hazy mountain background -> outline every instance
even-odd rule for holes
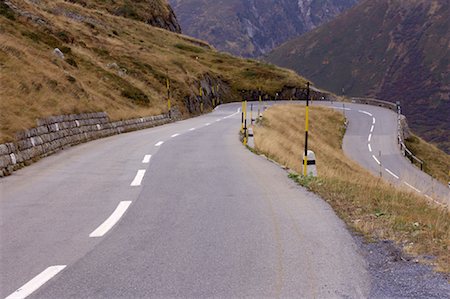
[[[270,51],[277,46],[291,38],[303,34],[332,19],[343,11],[354,5],[359,0],[280,0],[276,1],[270,0],[223,0],[219,1],[205,0],[169,0],[181,25],[183,33],[207,41],[219,50],[246,57],[257,57]]]
[[[341,94],[343,88],[346,95],[363,96],[371,96],[394,102],[400,101],[412,129],[429,141],[436,143],[440,147],[450,154],[450,29],[449,0],[366,0],[332,21],[300,37],[288,42],[275,50],[267,56],[267,60],[279,65],[291,68],[304,75],[323,88]]]

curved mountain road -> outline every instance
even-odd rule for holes
[[[226,105],[207,115],[159,127],[97,140],[65,150],[18,171],[0,181],[0,297],[66,298],[231,297],[342,297],[359,298],[368,296],[370,289],[370,276],[357,245],[343,223],[326,203],[293,183],[280,168],[261,157],[252,154],[240,144],[237,136],[240,120],[239,103]]]
[[[415,193],[423,195],[429,200],[439,205],[450,207],[450,192],[449,188],[433,178],[412,164],[401,153],[397,141],[397,114],[391,110],[375,106],[359,104],[328,103],[327,105],[343,111],[349,123],[347,129],[343,142],[343,149],[347,156],[354,160],[377,176],[381,176],[390,182],[400,187]]]

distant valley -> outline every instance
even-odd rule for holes
[[[216,1],[194,0],[169,0],[181,25],[183,33],[207,41],[219,50],[245,57],[258,57],[291,38],[301,35],[334,18],[342,12],[356,4],[359,0],[281,0],[277,1],[267,0],[234,0]]]

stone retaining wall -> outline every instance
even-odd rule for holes
[[[171,115],[165,114],[140,118],[111,122],[106,112],[65,115],[54,116],[43,119],[37,120],[37,127],[22,131],[16,134],[16,138],[15,142],[0,144],[0,177],[8,175],[14,171],[26,165],[30,164],[38,159],[52,154],[67,147],[92,140],[127,132],[162,125],[180,119],[181,115],[179,111],[175,109],[171,111]]]

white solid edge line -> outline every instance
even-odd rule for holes
[[[421,191],[416,188],[408,183],[406,182],[403,183],[415,191],[419,193],[421,193]]]
[[[368,147],[369,151],[372,152],[371,144],[369,142]]]
[[[373,133],[374,129],[374,125],[372,125],[371,128],[370,133]]]
[[[156,147],[160,146],[165,142],[162,141],[160,141],[155,144]]]
[[[372,134],[369,134],[368,138],[368,142],[370,142],[372,137]]]
[[[399,176],[398,176],[394,173],[388,169],[386,167],[385,170],[387,172],[394,177],[394,178],[399,179]]]
[[[56,266],[51,266],[47,268],[28,282],[4,299],[21,299],[25,298],[31,294],[55,276],[67,266],[65,265],[54,265]]]
[[[375,155],[372,155],[372,158],[376,161],[378,165],[381,165],[380,161],[377,159]]]
[[[179,133],[174,133],[176,134],[171,135],[171,139],[172,138],[176,137],[180,135]]]
[[[357,111],[364,114],[365,114],[372,117],[373,115],[370,113],[366,111],[360,110]]]
[[[147,170],[140,169],[142,170],[138,170],[136,175],[132,182],[131,182],[130,186],[140,186],[146,171]]]
[[[88,236],[90,237],[101,237],[107,233],[120,219],[132,203],[131,201],[121,201],[117,207],[111,215],[95,230]]]
[[[142,161],[142,163],[148,164],[149,163],[152,156],[153,155],[145,155]]]
[[[375,125],[376,121],[376,120],[373,116],[373,125]]]

